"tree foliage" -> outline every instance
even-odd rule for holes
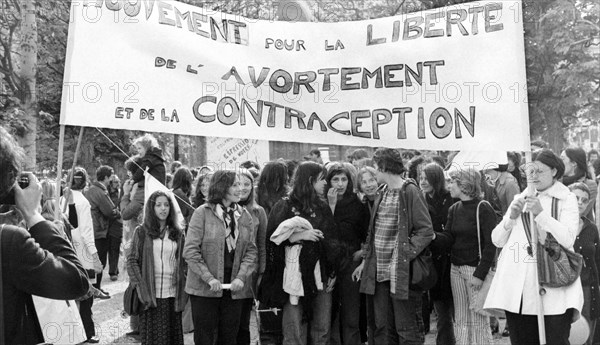
[[[565,131],[582,122],[598,122],[600,75],[599,71],[600,25],[599,19],[600,3],[595,0],[524,0],[525,40],[527,71],[527,88],[523,87],[523,99],[528,93],[532,137],[541,137],[550,142],[553,148],[560,149],[565,143]],[[0,121],[18,136],[23,136],[29,130],[25,115],[24,101],[28,96],[19,65],[23,1],[33,1],[36,7],[38,60],[36,75],[36,105],[37,127],[31,130],[37,131],[37,169],[53,169],[56,165],[58,142],[60,108],[70,7],[70,1],[0,0],[2,5],[0,16],[0,73],[2,80],[0,87]],[[322,22],[353,21],[391,16],[469,1],[461,0],[320,0],[302,2],[311,9],[314,20]],[[89,128],[77,160],[89,170],[102,164],[121,165],[125,158],[119,147],[130,155],[130,142],[138,133],[129,131],[102,129],[110,141],[97,130]],[[180,0],[185,3],[256,19],[276,19],[277,5],[283,1],[235,0],[214,1]],[[67,168],[72,164],[79,128],[67,127],[65,144],[64,163]],[[173,135],[156,134],[169,149],[173,144]],[[182,147],[189,147],[192,139],[182,137]],[[191,152],[184,152],[183,157],[189,156]]]

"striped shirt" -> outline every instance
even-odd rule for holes
[[[168,230],[165,234],[163,239],[159,238],[153,240],[153,247],[155,286],[156,298],[167,298],[176,296],[176,286],[174,277],[176,270],[176,257],[177,243],[168,238],[169,233]]]
[[[390,266],[392,262],[392,257],[397,237],[399,217],[399,205],[400,189],[387,189],[383,195],[377,211],[374,229],[374,243],[377,266],[377,282],[390,281]]]

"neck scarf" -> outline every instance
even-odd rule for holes
[[[236,226],[235,217],[235,207],[226,207],[220,203],[220,206],[223,212],[223,218],[226,228],[230,230],[226,236],[226,241],[229,251],[235,250],[236,246],[236,237],[239,232]]]

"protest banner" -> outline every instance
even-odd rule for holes
[[[258,163],[261,167],[270,161],[269,152],[269,145],[268,141],[249,139],[244,139],[209,137],[206,142],[207,146],[207,165],[211,167],[215,170],[228,169],[238,169],[240,164],[244,162],[250,160]]]
[[[72,2],[61,116],[61,125],[102,127],[195,135],[377,147],[381,146],[439,150],[525,150],[529,148],[529,123],[526,99],[525,60],[521,1],[481,1],[373,20],[334,23],[276,22],[250,19],[207,10],[173,1],[122,1],[95,0]]]

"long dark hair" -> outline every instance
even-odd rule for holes
[[[209,179],[212,177],[213,173],[211,170],[210,172],[202,174],[200,176],[197,181],[195,190],[195,194],[192,199],[192,202],[194,207],[198,207],[204,204],[208,196],[209,195],[203,195],[201,191],[201,187],[204,180]]]
[[[261,173],[257,187],[257,203],[261,206],[268,212],[273,207],[275,203],[283,198],[287,193],[288,172],[287,167],[283,162],[277,161],[267,162]]]
[[[427,163],[422,169],[428,182],[433,188],[433,197],[438,197],[442,195],[445,195],[446,191],[445,186],[445,178],[443,170],[437,163]]]
[[[220,204],[223,200],[227,196],[228,190],[235,182],[237,175],[235,171],[227,170],[219,170],[214,173],[211,179],[208,195],[208,202],[215,204]]]
[[[331,187],[331,179],[335,176],[341,174],[345,174],[348,180],[348,184],[343,196],[346,197],[351,196],[354,192],[354,178],[350,170],[343,165],[339,163],[335,163],[330,165],[326,176],[326,180],[327,184],[326,189],[326,195]]]
[[[172,188],[173,190],[180,189],[188,197],[190,196],[192,188],[193,178],[191,171],[187,167],[183,166],[177,169],[174,175],[173,179]]]
[[[291,202],[299,207],[302,213],[309,214],[313,212],[316,208],[328,206],[321,200],[314,189],[313,184],[320,175],[324,176],[328,175],[326,169],[320,164],[310,161],[305,161],[299,165],[294,176],[294,182],[292,190],[289,197]]]
[[[254,178],[252,174],[251,174],[249,170],[243,170],[239,172],[239,176],[241,177],[241,176],[245,177],[249,179],[252,187],[247,199],[245,200],[241,200],[239,201],[239,205],[243,206],[252,205],[255,203],[254,188]]]
[[[585,152],[582,148],[578,147],[570,147],[565,149],[565,153],[568,158],[576,164],[575,174],[574,174],[577,179],[584,177],[589,179],[593,178],[589,174],[587,167],[587,157]]]
[[[145,208],[143,225],[150,238],[155,239],[159,238],[161,232],[159,219],[156,215],[154,208],[155,207],[157,198],[163,196],[169,200],[170,207],[168,216],[166,220],[166,224],[170,229],[168,238],[173,241],[177,242],[180,238],[182,231],[180,225],[178,224],[174,209],[174,203],[172,198],[163,191],[156,191],[151,194],[146,204]]]

